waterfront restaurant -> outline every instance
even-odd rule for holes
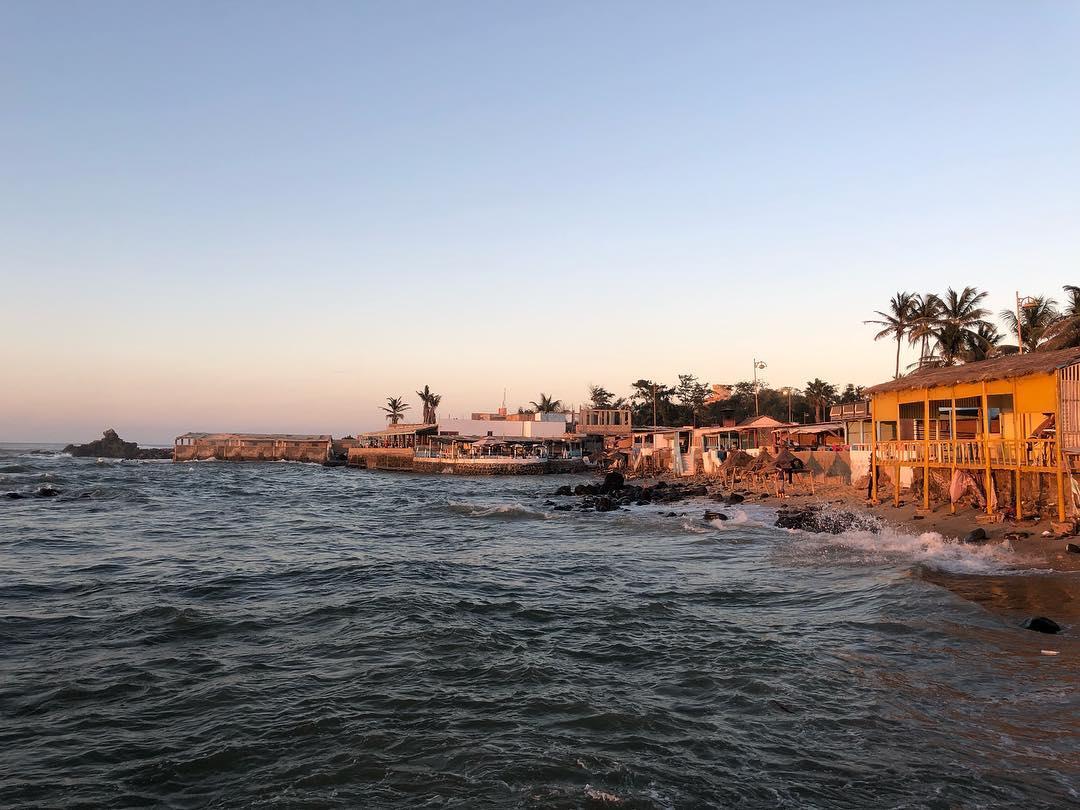
[[[1005,356],[958,366],[924,369],[866,390],[871,400],[872,499],[877,499],[878,471],[883,469],[896,485],[903,482],[902,471],[921,474],[923,509],[929,509],[931,471],[950,478],[949,485],[957,484],[959,472],[968,474],[982,489],[988,515],[997,513],[999,500],[1012,515],[1021,516],[1044,507],[1043,482],[1054,495],[1059,521],[1074,514],[1072,477],[1080,457],[1080,347],[1057,351]],[[899,504],[899,486],[893,485],[894,501]]]

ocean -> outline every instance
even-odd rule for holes
[[[1080,803],[1080,646],[1070,623],[1059,637],[1026,631],[1024,594],[1058,582],[1045,572],[1017,570],[1004,548],[972,547],[891,532],[819,536],[776,529],[765,506],[729,507],[729,521],[705,522],[703,503],[633,507],[612,513],[556,512],[547,501],[570,477],[475,478],[367,472],[282,462],[257,464],[96,461],[66,457],[49,448],[0,445],[0,494],[54,487],[56,497],[0,498],[0,798],[3,807],[141,806],[188,807],[688,808],[711,807],[1060,807]]]

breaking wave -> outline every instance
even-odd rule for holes
[[[517,503],[489,505],[450,501],[447,508],[452,512],[469,517],[494,518],[506,520],[544,520],[552,518],[552,514]]]

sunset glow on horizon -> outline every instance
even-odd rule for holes
[[[386,397],[404,395],[418,420],[423,385],[443,395],[440,415],[458,415],[527,403],[545,391],[570,406],[584,403],[590,382],[624,396],[639,377],[673,383],[681,372],[718,384],[750,379],[754,357],[768,362],[762,376],[773,385],[801,386],[809,379],[869,385],[892,377],[895,347],[864,324],[898,289],[932,293],[976,284],[995,316],[1021,294],[1061,297],[1061,285],[1080,281],[1080,112],[1071,101],[1080,82],[1080,6],[1073,4],[852,4],[683,5],[679,14],[652,5],[465,5],[235,4],[213,7],[214,25],[198,5],[23,3],[5,7],[1,210],[0,441],[84,442],[113,426],[124,438],[152,445],[189,430],[348,433],[380,427]]]

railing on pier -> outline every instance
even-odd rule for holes
[[[992,438],[986,441],[979,439],[937,440],[923,441],[917,440],[882,442],[877,443],[877,462],[881,464],[922,465],[927,462],[933,467],[985,468],[988,460],[992,468],[1022,468],[1052,471],[1057,470],[1057,444],[1055,439],[1022,439]]]

